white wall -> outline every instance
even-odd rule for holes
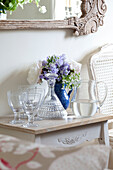
[[[72,30],[51,30],[33,31],[35,30],[29,31],[0,31],[0,87],[0,115],[3,115],[11,113],[11,111],[9,107],[8,108],[6,92],[10,89],[15,87],[20,84],[27,84],[27,71],[28,67],[31,63],[40,59],[42,59],[49,55],[56,54],[60,54],[64,53],[68,55],[68,57],[72,58],[77,61],[83,63],[82,72],[82,77],[87,77],[87,66],[86,68],[87,61],[91,53],[95,51],[98,47],[103,45],[107,43],[113,42],[113,10],[112,12],[113,5],[113,1],[109,0],[106,0],[106,1],[108,8],[105,19],[104,20],[104,26],[99,28],[98,32],[93,34],[88,35],[79,37],[76,37],[72,36]]]

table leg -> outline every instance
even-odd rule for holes
[[[108,146],[109,146],[109,139],[108,126],[108,121],[104,121],[106,122],[102,122],[101,131],[99,142],[100,144],[104,144]]]

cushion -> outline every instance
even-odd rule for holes
[[[31,169],[42,170],[102,170],[106,168],[107,168],[109,157],[109,155],[111,148],[104,145],[88,145],[83,147],[63,148],[59,147],[45,146],[20,140],[16,138],[8,136],[0,135],[0,169],[14,169],[27,170]]]

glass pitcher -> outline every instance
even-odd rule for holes
[[[79,82],[78,83],[78,87],[75,86],[73,96],[71,100],[71,104],[72,110],[76,117],[86,117],[93,116],[97,111],[103,104],[107,96],[107,87],[105,83],[103,82],[97,82],[93,80],[84,80]]]

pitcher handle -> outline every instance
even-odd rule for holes
[[[72,85],[71,88],[68,93],[69,99],[70,97],[70,96],[73,90],[73,89]]]
[[[96,81],[97,85],[99,84],[103,84],[105,89],[105,94],[102,100],[99,99],[99,106],[101,107],[103,104],[107,96],[108,89],[106,83],[105,83],[103,81],[97,82]],[[98,87],[97,88],[98,90]],[[98,95],[98,94],[97,93],[97,95]],[[99,98],[99,97],[98,96],[98,98]]]

